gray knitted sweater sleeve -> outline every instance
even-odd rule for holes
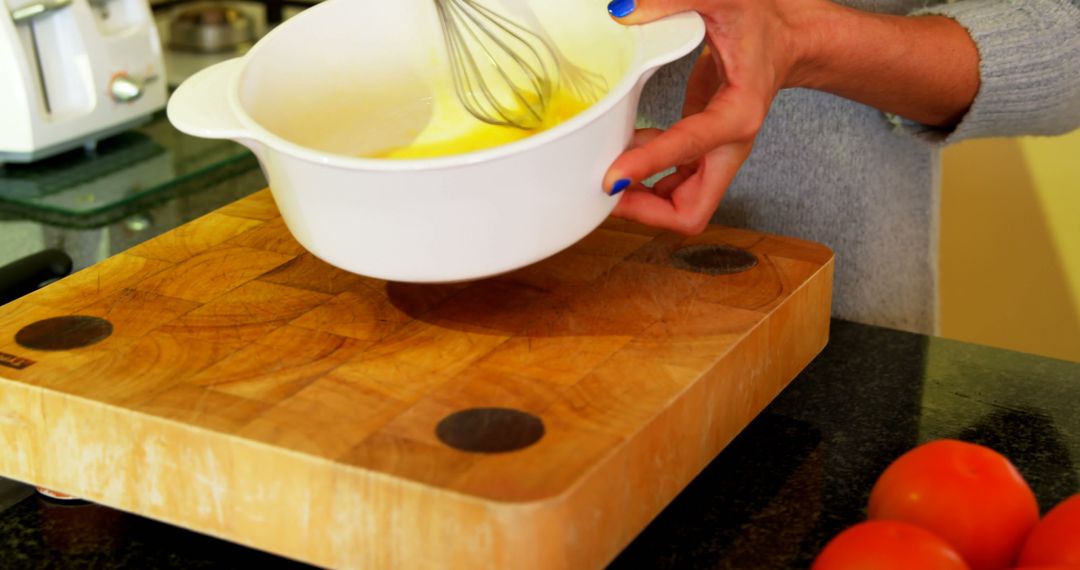
[[[980,88],[969,111],[953,130],[935,129],[904,120],[897,121],[902,128],[928,141],[947,144],[970,138],[993,136],[1038,135],[1061,134],[1080,127],[1080,0],[962,0],[933,6],[916,11],[914,15],[936,14],[953,18],[968,31],[977,46],[980,58]]]

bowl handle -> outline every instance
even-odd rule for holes
[[[201,70],[184,81],[170,97],[167,106],[167,116],[171,123],[179,130],[187,134],[203,138],[220,139],[243,139],[251,137],[229,103],[228,90],[233,88],[233,83],[243,67],[244,58],[238,57],[215,64]]]
[[[689,53],[700,44],[704,37],[705,27],[702,17],[697,12],[683,12],[649,23],[640,25],[641,43],[643,51],[642,70],[650,72]]]

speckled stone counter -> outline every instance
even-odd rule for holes
[[[610,566],[619,569],[654,568],[689,569],[806,567],[825,541],[845,527],[862,519],[872,482],[891,460],[920,442],[947,437],[989,445],[1011,458],[1032,486],[1044,510],[1080,489],[1080,365],[1044,358],[834,320],[828,347]],[[63,505],[34,495],[0,512],[0,568],[304,568],[296,563],[96,505]]]

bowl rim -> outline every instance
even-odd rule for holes
[[[291,141],[270,131],[249,115],[240,100],[240,89],[249,64],[259,53],[264,40],[280,32],[282,25],[269,32],[244,55],[236,73],[229,77],[226,87],[227,102],[251,139],[282,153],[316,164],[347,169],[392,172],[450,169],[484,163],[528,152],[537,147],[565,138],[599,119],[627,97],[648,69],[643,44],[643,33],[639,26],[627,27],[635,52],[620,80],[600,99],[570,119],[551,128],[515,141],[484,149],[458,154],[426,158],[402,159],[385,159],[355,156],[319,151]],[[333,0],[318,3],[290,19],[310,18]]]

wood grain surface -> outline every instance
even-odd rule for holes
[[[510,274],[471,283],[440,285],[389,283],[336,270],[302,249],[289,235],[268,191],[262,191],[0,308],[0,474],[321,566],[348,568],[599,568],[608,562],[821,350],[827,341],[832,279],[832,253],[820,244],[716,226],[690,239],[613,219],[567,251]],[[18,343],[18,331],[43,320],[69,316],[97,318],[53,321],[31,330],[37,342],[63,350],[40,350]],[[66,348],[79,341],[60,325],[82,322],[85,346]],[[98,318],[112,325],[107,338],[84,333]]]

